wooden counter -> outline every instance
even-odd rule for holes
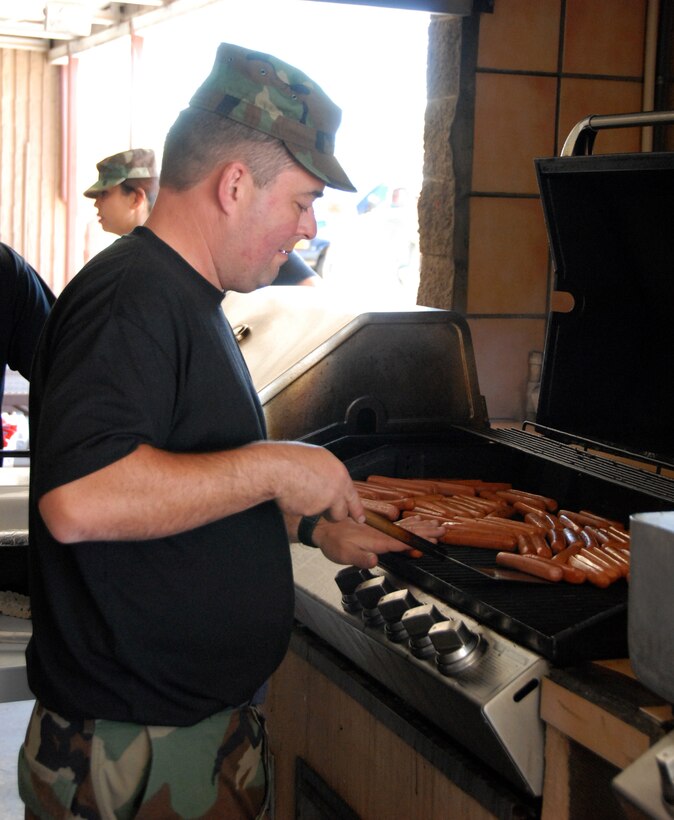
[[[545,772],[541,820],[614,820],[625,816],[611,785],[613,778],[673,728],[672,706],[645,688],[634,678],[628,659],[591,663],[563,670],[553,669],[542,685],[541,714],[546,726]]]

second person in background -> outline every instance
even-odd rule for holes
[[[154,150],[139,148],[126,150],[105,158],[96,165],[99,175],[98,180],[84,192],[84,196],[94,199],[100,223],[104,231],[116,234],[121,236],[131,232],[135,227],[144,224],[154,204],[158,191],[159,183]]]

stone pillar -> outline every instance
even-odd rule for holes
[[[435,15],[430,19],[427,78],[427,106],[425,120],[423,183],[418,205],[421,260],[421,273],[417,304],[446,309],[455,308],[455,207],[456,185],[451,133],[456,115],[459,95],[462,31],[462,21],[460,17],[449,15]]]

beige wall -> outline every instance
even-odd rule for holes
[[[0,166],[0,240],[12,246],[28,260],[54,289],[60,290],[64,282],[65,254],[65,208],[61,195],[61,116],[60,69],[47,63],[43,52],[4,48],[0,50],[0,81],[1,85],[0,112],[1,153]]]
[[[435,254],[441,243],[422,234],[422,252],[432,252],[422,260],[421,302],[437,307],[454,307],[467,314],[473,335],[480,385],[491,419],[524,419],[529,352],[543,350],[552,274],[549,269],[547,240],[534,169],[534,158],[558,155],[571,126],[588,115],[642,111],[643,74],[648,0],[610,0],[600,3],[580,0],[495,0],[493,13],[481,14],[478,25],[463,23],[460,92],[458,104],[469,111],[471,138],[454,140],[453,172],[466,189],[457,197],[456,212],[438,228],[443,233],[454,232],[451,260]],[[640,150],[640,133],[636,128],[600,132],[593,153]],[[455,38],[456,22],[439,19],[434,25],[447,30],[432,37],[430,62],[446,60],[447,46]],[[457,124],[427,119],[427,144],[436,152],[447,151],[447,132]],[[457,93],[448,78],[440,94],[430,81],[431,111],[439,108],[441,99],[448,101]],[[421,197],[420,229],[435,227],[423,208],[434,203]],[[427,193],[437,188],[437,174],[424,182]],[[446,193],[456,182],[444,175]]]

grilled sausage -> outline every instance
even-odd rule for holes
[[[557,554],[563,551],[567,546],[566,540],[562,531],[558,529],[548,529],[546,532],[546,537],[550,546],[551,551],[553,554]]]
[[[546,560],[533,556],[507,552],[498,552],[496,556],[496,563],[501,566],[519,570],[529,574],[537,576],[549,581],[557,582],[562,580],[563,572],[561,568]]]
[[[584,556],[578,555],[572,555],[568,560],[568,564],[584,571],[588,582],[601,588],[607,588],[611,583],[609,576],[604,572],[597,569],[595,565],[588,561]]]
[[[586,573],[578,568],[570,566],[564,563],[556,563],[554,564],[562,569],[562,580],[574,584],[580,584],[586,582]],[[544,561],[549,560],[536,555],[537,559]]]
[[[611,580],[613,582],[617,581],[622,575],[621,571],[615,569],[613,565],[600,556],[587,549],[583,548],[577,555],[590,562],[598,569],[606,573]]]
[[[558,508],[558,504],[555,499],[538,494],[512,488],[509,490],[501,491],[497,491],[497,494],[505,498],[511,503],[518,501],[524,502],[534,507],[552,512],[555,512]]]
[[[361,497],[361,501],[365,509],[378,513],[391,521],[395,521],[399,519],[401,514],[400,508],[396,505],[385,501],[369,499]]]
[[[483,531],[476,527],[469,528],[462,525],[447,526],[445,533],[437,539],[440,543],[458,546],[468,546],[498,550],[515,551],[517,544],[516,536],[506,532],[501,534],[493,531]]]

